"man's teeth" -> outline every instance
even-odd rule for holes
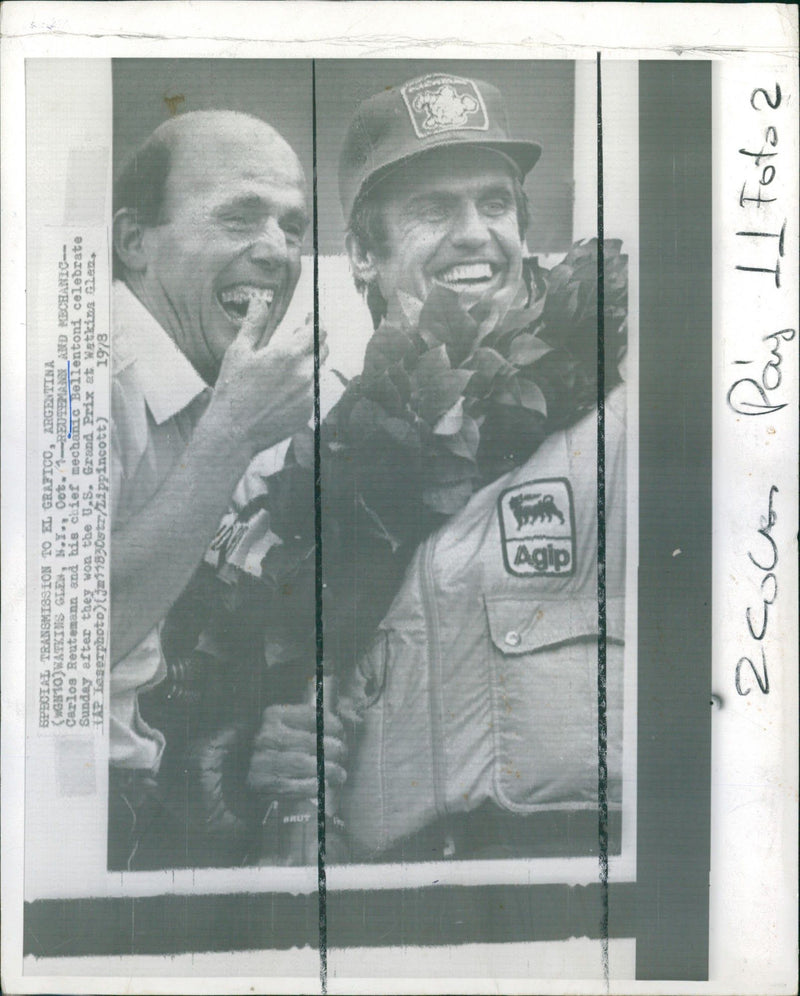
[[[489,263],[468,263],[454,265],[439,274],[437,279],[441,282],[452,285],[458,285],[465,282],[469,283],[491,279],[492,275],[492,270]]]
[[[250,305],[251,301],[264,301],[267,305],[271,305],[274,295],[274,289],[245,285],[236,285],[238,286],[221,291],[219,295],[219,301],[228,313],[237,318],[244,318]]]
[[[270,304],[274,295],[274,290],[270,288],[263,288],[252,286],[240,285],[236,287],[223,290],[220,294],[220,300],[224,303],[248,303],[253,299],[264,300]]]

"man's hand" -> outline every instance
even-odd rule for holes
[[[317,797],[317,756],[316,715],[313,702],[294,705],[273,705],[264,710],[260,729],[253,743],[253,751],[247,781],[248,788],[264,796],[293,796],[301,798]],[[344,764],[346,753],[343,724],[335,714],[326,710],[324,745],[326,783],[335,788],[342,787],[346,778]]]
[[[226,352],[212,401],[199,421],[181,460],[175,465],[155,495],[139,513],[114,532],[112,561],[111,644],[112,666],[125,657],[165,615],[190,580],[227,507],[234,488],[254,454],[280,442],[307,425],[312,414],[313,330],[310,315],[303,327],[294,331],[271,327],[268,309],[262,304],[249,312],[238,335]],[[322,332],[320,363],[328,356]]]
[[[226,351],[215,387],[215,395],[204,418],[228,435],[235,444],[242,444],[253,454],[269,447],[294,434],[308,423],[312,410],[312,387],[314,364],[314,334],[312,316],[308,315],[303,326],[292,330],[284,326],[277,329],[271,324],[269,306],[263,301],[254,300],[236,338]],[[328,353],[325,331],[320,330],[320,363],[324,363]]]

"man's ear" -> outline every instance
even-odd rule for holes
[[[138,221],[135,212],[129,208],[122,208],[114,215],[113,226],[114,249],[118,257],[126,269],[135,272],[143,272],[147,265],[147,259],[143,242],[144,228]]]
[[[348,233],[345,240],[345,244],[350,261],[354,276],[358,281],[368,285],[377,278],[377,269],[373,253],[368,250],[364,251],[359,241],[352,233]]]

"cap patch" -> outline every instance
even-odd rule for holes
[[[485,105],[479,90],[472,80],[444,74],[434,74],[410,81],[400,88],[417,137],[423,138],[449,131],[469,129],[488,131],[489,121]]]
[[[502,491],[498,501],[498,508],[505,569],[510,575],[521,577],[566,577],[575,573],[575,528],[571,486],[566,478],[533,480]]]

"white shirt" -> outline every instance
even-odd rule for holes
[[[151,500],[184,452],[213,393],[166,332],[123,282],[114,282],[112,293],[113,338],[112,349],[112,558],[114,533]],[[167,675],[160,638],[161,622],[127,655],[112,668],[110,714],[110,760],[114,766],[158,771],[165,743],[162,733],[144,723],[138,709],[138,694],[157,685]],[[222,519],[220,529],[224,529],[253,495],[267,492],[267,479],[282,468],[290,440],[286,440],[256,455],[233,494],[229,512]],[[261,525],[267,513],[260,513],[229,562],[255,574],[268,545],[281,540]],[[347,336],[347,351],[339,349],[335,365],[351,375],[360,367],[367,336],[353,348],[352,336]],[[323,369],[321,384],[322,417],[332,408],[344,391],[339,378]],[[212,545],[205,559],[216,565],[217,554]],[[358,300],[361,318],[367,313]]]
[[[148,504],[185,450],[194,430],[213,393],[165,331],[125,284],[115,281],[112,292],[113,322],[111,407],[112,470],[111,493],[112,520],[111,554],[113,558],[113,533]],[[166,675],[158,625],[128,654],[112,667],[110,706],[110,761],[113,766],[158,771],[165,743],[163,735],[146,724],[139,713],[138,693],[158,684]]]

